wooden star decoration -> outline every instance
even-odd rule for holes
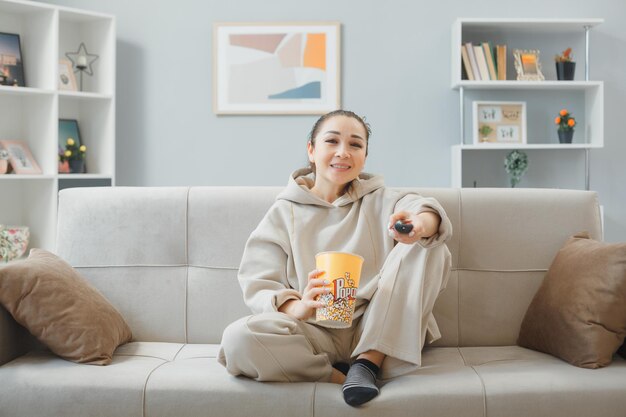
[[[66,57],[71,61],[74,68],[74,72],[82,71],[86,73],[91,76],[93,75],[92,65],[99,57],[99,55],[93,54],[88,53],[85,45],[82,41],[77,51],[73,53],[69,52],[65,53]]]

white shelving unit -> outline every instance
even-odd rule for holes
[[[452,187],[471,187],[473,179],[465,176],[464,158],[467,161],[468,152],[508,150],[517,149],[532,153],[549,151],[556,152],[571,150],[584,151],[584,188],[589,189],[589,149],[604,147],[604,82],[590,80],[589,35],[592,28],[602,23],[603,19],[497,19],[459,18],[452,25],[452,71],[451,87],[459,92],[460,122],[460,144],[452,146]],[[527,144],[514,144],[472,143],[472,126],[471,101],[527,101]],[[507,45],[507,81],[470,81],[461,79],[462,73],[461,45],[467,42],[479,43],[484,42]],[[540,51],[540,60],[546,81],[517,81],[513,60],[513,49],[534,49]],[[559,144],[553,120],[562,107],[573,109],[577,122],[576,133],[572,144]],[[575,56],[577,62],[576,77],[575,81],[557,81],[553,56],[570,46],[579,53]],[[496,163],[503,164],[500,157]]]
[[[0,32],[19,34],[26,82],[26,87],[0,86],[0,139],[25,141],[42,170],[42,175],[22,175],[8,174],[0,175],[0,224],[29,226],[31,234],[30,246],[53,250],[56,228],[58,190],[70,186],[115,185],[115,16],[70,8],[20,0],[0,0]],[[82,143],[87,146],[86,162],[87,174],[58,174],[58,120],[61,118],[78,120]],[[83,41],[89,52],[100,56],[92,65],[94,76],[83,76],[83,91],[58,91],[59,59],[65,58],[65,52],[76,52]]]

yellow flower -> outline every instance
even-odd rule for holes
[[[566,116],[568,113],[569,112],[565,109],[563,109],[560,111],[560,115],[562,116]]]
[[[81,152],[86,152],[86,148],[87,149],[85,145],[81,145],[79,149]]]
[[[65,154],[66,157],[68,157],[72,156],[72,152],[70,150],[66,150],[64,154]]]
[[[70,138],[67,139],[67,145],[72,146],[76,143],[75,142],[74,139],[70,137]]]

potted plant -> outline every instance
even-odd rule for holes
[[[559,141],[561,143],[572,143],[572,140],[574,132],[574,128],[576,125],[575,117],[574,119],[567,109],[563,109],[559,112],[559,116],[556,117],[554,121],[558,128],[557,133],[558,131]]]
[[[62,155],[60,153],[59,157],[60,161],[67,160],[69,164],[69,173],[85,173],[84,160],[87,149],[85,145],[78,145],[74,139],[70,137],[66,142],[66,148]]]
[[[527,170],[528,166],[528,158],[527,154],[518,150],[514,150],[508,154],[505,159],[504,166],[506,171],[510,177],[510,183],[513,188],[518,184],[521,178]]]
[[[572,48],[568,48],[559,55],[555,55],[556,68],[558,80],[574,80],[575,67],[576,63],[572,61]]]
[[[488,136],[493,132],[493,128],[488,125],[484,124],[479,128],[479,132],[481,135],[481,142],[489,142]]]

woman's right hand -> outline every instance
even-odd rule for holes
[[[323,275],[325,272],[317,269],[310,272],[308,276],[308,283],[303,292],[301,300],[290,300],[282,304],[278,310],[298,320],[306,320],[312,316],[317,308],[324,307],[324,303],[316,299],[319,295],[330,292],[329,281],[319,277]]]

